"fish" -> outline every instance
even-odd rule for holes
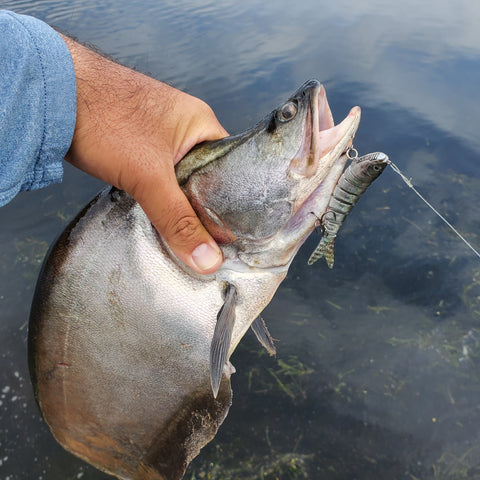
[[[341,176],[334,190],[327,208],[325,212],[318,221],[322,231],[322,237],[319,243],[309,258],[308,265],[311,265],[324,256],[329,268],[333,268],[334,264],[334,250],[335,242],[338,232],[346,218],[358,201],[360,197],[372,183],[384,170],[390,163],[388,156],[382,152],[376,152],[353,158],[351,163]]]
[[[324,211],[347,161],[347,154],[360,122],[361,108],[353,107],[344,120],[335,126],[324,88],[318,80],[310,80],[251,129],[220,140],[204,142],[193,148],[175,167],[177,181],[199,217],[220,246],[225,261],[216,273],[202,276],[181,263],[154,228],[137,202],[128,194],[111,186],[103,190],[75,217],[48,252],[38,279],[29,322],[29,366],[37,403],[52,434],[64,448],[99,469],[120,479],[181,480],[189,463],[215,435],[228,412],[232,399],[230,377],[235,370],[229,359],[244,335],[251,328],[270,354],[276,352],[272,337],[260,315],[285,277],[293,258],[316,226],[311,211]]]

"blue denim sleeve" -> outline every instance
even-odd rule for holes
[[[62,161],[71,143],[75,125],[76,111],[76,86],[73,62],[67,46],[58,33],[40,20],[0,9],[0,206],[7,204],[19,191],[37,189],[62,180],[63,170]]]

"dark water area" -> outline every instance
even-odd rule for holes
[[[289,274],[263,315],[277,344],[277,356],[271,359],[248,334],[231,359],[238,372],[232,377],[234,405],[216,438],[204,449],[187,471],[186,479],[309,479],[344,480],[396,479],[415,480],[480,479],[480,260],[425,206],[391,169],[387,169],[359,202],[347,220],[337,240],[334,270],[329,270],[323,261],[308,268],[306,262],[319,239],[313,234],[293,262]],[[336,123],[355,105],[362,106],[362,120],[354,144],[361,154],[379,150],[388,154],[420,190],[473,245],[480,249],[480,115],[478,86],[480,82],[480,8],[475,2],[309,1],[290,2],[106,1],[0,1],[0,7],[32,15],[99,47],[122,62],[199,97],[210,104],[227,130],[234,133],[249,127],[282,102],[307,79],[316,78],[324,83]],[[63,450],[52,437],[37,411],[28,375],[26,338],[29,309],[39,269],[48,246],[77,212],[103,185],[66,165],[64,183],[41,191],[22,194],[0,211],[0,480],[111,479]]]

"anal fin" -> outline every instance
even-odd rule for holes
[[[252,324],[251,327],[256,337],[262,346],[266,349],[268,353],[272,356],[276,354],[276,349],[271,336],[269,332],[263,319],[259,315]]]

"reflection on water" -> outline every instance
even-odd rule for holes
[[[186,478],[241,479],[357,478],[442,479],[480,478],[480,438],[476,427],[480,422],[480,263],[436,217],[388,169],[361,200],[340,232],[333,272],[321,262],[307,269],[306,262],[318,239],[312,237],[300,252],[288,277],[263,315],[277,340],[277,358],[268,358],[248,336],[232,358],[238,372],[233,378],[234,404],[218,436],[193,463]],[[338,1],[323,5],[312,1],[288,2],[198,2],[193,0],[154,2],[5,1],[1,7],[32,14],[102,48],[125,62],[207,100],[230,132],[251,126],[308,78],[316,77],[325,82],[334,116],[339,120],[356,103],[364,109],[356,146],[361,153],[384,150],[456,227],[478,248],[480,191],[477,132],[480,37],[480,7],[474,2],[418,2]],[[26,324],[35,281],[45,250],[64,225],[100,187],[100,183],[68,167],[63,185],[20,196],[0,211],[0,480],[39,479],[109,478],[66,453],[55,443],[40,418],[31,393],[26,362]]]

